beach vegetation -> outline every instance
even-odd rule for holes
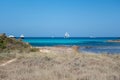
[[[23,50],[24,52],[28,50],[29,48],[31,51],[30,47],[31,49],[31,45],[27,43],[24,43],[22,40],[18,39],[18,40],[14,38],[10,38],[5,35],[6,34],[1,34],[0,37],[0,52],[8,52],[16,50],[20,51]],[[35,51],[35,50],[34,49],[34,51]]]
[[[35,52],[40,50],[37,48],[30,48],[30,52]]]
[[[120,80],[120,59],[119,54],[110,55],[94,54],[84,54],[80,53],[76,54],[72,53],[69,53],[69,49],[61,49],[61,52],[59,48],[55,48],[55,49],[60,51],[61,53],[62,54],[58,54],[57,51],[53,53],[50,52],[46,53],[36,52],[32,52],[28,54],[21,55],[21,58],[18,58],[17,61],[13,62],[10,64],[3,67],[0,67],[0,80]],[[52,50],[54,50],[53,48]],[[63,51],[65,50],[65,52]]]
[[[0,60],[5,60],[14,58],[16,55],[16,53],[20,53],[18,54],[25,53],[34,52],[38,51],[38,49],[33,47],[31,47],[31,45],[22,41],[21,39],[10,38],[5,35],[5,32],[4,34],[0,34]]]

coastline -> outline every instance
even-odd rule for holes
[[[6,44],[2,44],[3,46],[2,50],[4,51],[0,53],[0,65],[1,63],[0,70],[0,80],[120,80],[120,54],[104,54],[86,53],[82,52],[84,53],[78,51],[79,47],[80,46],[73,46],[69,47],[65,46],[61,46],[47,47],[49,46],[43,47],[34,47],[21,41],[18,41],[15,39],[8,38],[3,35],[2,40],[3,42],[4,40]],[[14,48],[8,48],[9,44],[11,44],[10,46]],[[91,47],[86,47],[89,48]],[[24,45],[24,49],[23,47]]]
[[[120,40],[109,40],[106,42],[113,42],[120,43]]]
[[[66,47],[61,46],[57,47],[39,47],[39,51],[35,52],[31,52],[27,53],[28,52],[22,53],[16,53],[16,61],[15,61],[3,66],[0,66],[0,75],[4,76],[5,77],[0,77],[1,80],[20,80],[24,78],[26,80],[65,80],[104,80],[119,80],[120,78],[120,55],[118,54],[99,54],[89,53],[85,54],[85,53],[76,52],[76,47]]]
[[[67,38],[60,38],[54,37],[56,38],[46,37],[43,38],[39,37],[31,37],[29,38],[24,38],[23,40],[24,42],[28,42],[33,46],[52,46],[50,47],[54,46],[52,47],[57,46],[67,46],[65,47],[69,46],[67,47],[71,46],[69,47],[76,45],[76,46],[80,46],[79,52],[80,51],[84,50],[82,51],[85,52],[83,51],[87,52],[102,53],[108,53],[112,54],[110,53],[116,53],[114,54],[119,53],[120,53],[120,43],[114,42],[109,42],[109,40],[118,40],[118,38],[116,37],[100,37],[92,38],[86,37],[88,38],[76,37],[77,38],[72,37],[65,39]]]
[[[23,54],[18,56],[17,60],[11,63],[4,66],[0,66],[0,75],[4,76],[6,77],[0,77],[0,79],[4,80],[17,79],[24,79],[22,78],[29,80],[41,80],[39,79],[46,80],[60,80],[58,79],[65,80],[78,80],[76,79],[82,80],[86,79],[93,80],[119,80],[120,78],[120,55],[116,55],[100,54],[87,54],[76,52],[75,52],[74,48],[68,47],[39,47],[40,51],[36,52],[25,53],[21,53],[19,54]],[[19,78],[17,77],[19,74]],[[3,74],[4,73],[6,74]],[[117,79],[114,79],[115,78]]]

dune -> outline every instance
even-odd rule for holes
[[[38,52],[22,53],[22,55],[19,53],[18,52],[16,56],[17,60],[13,62],[4,66],[0,66],[0,80],[120,80],[120,55],[118,54],[113,54],[115,55],[109,54],[96,54],[92,53],[88,54],[77,52],[74,48],[68,47],[40,47]]]

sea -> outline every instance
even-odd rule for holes
[[[32,45],[32,46],[39,47],[54,46],[65,46],[69,47],[74,46],[79,46],[79,51],[82,52],[87,52],[85,53],[90,52],[99,54],[100,53],[115,54],[117,53],[118,55],[120,52],[120,43],[112,42],[108,42],[108,40],[115,40],[120,39],[119,37],[97,37],[93,38],[89,37],[72,37],[68,38],[60,37],[25,37],[23,40],[23,41],[28,43]]]

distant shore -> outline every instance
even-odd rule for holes
[[[109,40],[106,42],[116,42],[120,43],[120,40]]]

